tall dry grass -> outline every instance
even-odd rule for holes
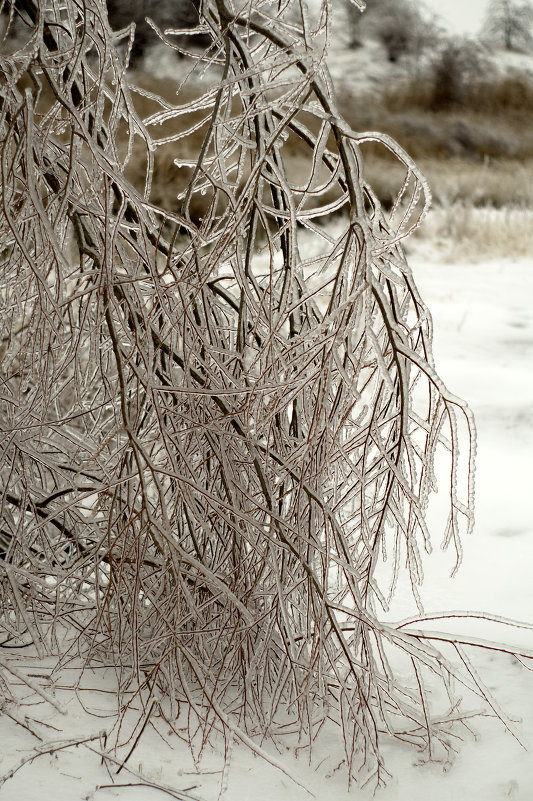
[[[340,92],[339,103],[350,123],[359,129],[384,130],[396,139],[417,161],[429,182],[435,204],[446,205],[458,201],[467,205],[499,208],[508,206],[528,208],[532,207],[533,165],[533,82],[526,74],[514,73],[492,76],[490,81],[478,74],[470,81],[462,83],[454,101],[444,106],[439,103],[431,71],[402,80],[371,95],[354,96],[346,90]],[[390,204],[402,175],[401,167],[384,148],[371,143],[365,151],[365,171],[381,202],[386,205]]]
[[[432,258],[452,262],[475,262],[529,258],[533,255],[533,209],[510,207],[475,207],[460,200],[434,207],[429,214],[423,226],[415,234],[412,241],[414,246],[423,245],[426,253]]]

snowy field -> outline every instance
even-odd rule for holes
[[[440,261],[430,240],[410,246],[410,258],[421,293],[432,311],[435,325],[435,352],[438,370],[452,391],[468,399],[476,415],[478,432],[476,532],[465,541],[463,565],[458,575],[450,581],[451,560],[438,549],[440,531],[434,532],[435,552],[426,565],[425,602],[427,611],[472,610],[533,622],[533,489],[533,260],[500,259],[481,263],[447,263]],[[103,764],[99,751],[105,747],[104,730],[113,725],[113,669],[84,672],[76,696],[70,689],[78,674],[75,661],[64,670],[51,688],[48,678],[50,665],[21,651],[17,668],[53,697],[65,715],[25,689],[29,729],[32,716],[51,727],[35,726],[43,742],[5,715],[0,718],[0,776],[4,776],[32,756],[0,789],[1,801],[54,801],[59,798],[75,801],[153,801],[167,797],[208,801],[300,801],[314,797],[320,800],[372,799],[370,790],[347,792],[344,773],[336,769],[343,758],[340,737],[333,730],[322,740],[310,767],[306,752],[271,753],[281,767],[271,766],[237,745],[228,748],[229,770],[223,772],[224,746],[206,749],[201,761],[195,765],[186,746],[165,730],[147,727],[123,770],[116,775],[117,765]],[[473,725],[480,737],[467,736],[452,767],[432,763],[417,766],[415,750],[395,742],[384,748],[391,780],[375,797],[379,801],[438,801],[453,798],[463,801],[494,801],[498,799],[533,800],[533,674],[507,654],[471,653],[483,680],[512,720],[517,721],[516,729],[527,751],[495,720],[477,717]],[[466,624],[469,635],[497,638],[533,649],[533,631],[506,627],[494,632],[478,619]],[[15,653],[3,651],[0,657],[14,665]],[[139,732],[132,732],[132,746]],[[37,756],[36,746],[46,752]]]

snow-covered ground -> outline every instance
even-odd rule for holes
[[[477,482],[477,522],[474,534],[464,542],[463,568],[453,580],[448,578],[451,560],[436,547],[434,556],[427,560],[424,598],[428,610],[484,610],[501,616],[533,621],[533,493],[531,488],[533,444],[533,260],[503,259],[479,263],[444,263],[427,239],[411,248],[410,260],[422,293],[433,314],[435,325],[435,351],[439,372],[454,392],[468,399],[476,415],[479,436]],[[64,670],[54,689],[56,701],[66,709],[64,716],[37,697],[24,711],[58,729],[37,727],[45,742],[92,740],[34,758],[0,787],[0,800],[25,801],[88,800],[155,801],[165,796],[161,787],[169,787],[168,797],[223,801],[302,801],[314,795],[320,801],[333,796],[338,801],[372,798],[370,790],[347,792],[343,771],[335,769],[342,758],[340,738],[334,732],[323,742],[310,767],[304,751],[297,759],[293,750],[272,755],[282,763],[286,774],[259,759],[235,744],[227,772],[223,774],[224,748],[208,748],[196,767],[186,747],[174,736],[166,742],[148,725],[127,764],[134,774],[103,763],[98,751],[105,745],[100,733],[113,724],[113,669],[85,672],[76,696],[69,690],[77,674],[75,662]],[[414,749],[393,742],[384,753],[393,779],[375,796],[380,801],[443,801],[453,797],[468,801],[496,801],[500,799],[533,800],[533,674],[507,654],[474,653],[476,665],[485,682],[512,719],[524,719],[517,727],[528,752],[496,721],[483,717],[474,723],[479,739],[467,737],[453,766],[445,772],[439,764],[417,765]],[[0,775],[5,776],[39,745],[35,737],[4,715],[0,719]],[[533,649],[533,631],[514,629],[488,631],[481,621],[468,623],[469,634],[496,637]],[[19,670],[47,689],[47,663],[20,652]],[[150,779],[159,782],[160,788],[149,787]]]

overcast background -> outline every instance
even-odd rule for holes
[[[484,19],[489,0],[424,0],[424,5],[432,12],[439,17],[449,30],[454,32],[472,34],[478,33]],[[367,0],[370,4],[372,0]]]

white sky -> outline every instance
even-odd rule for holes
[[[477,34],[484,20],[484,18],[489,0],[423,0],[423,4],[432,12],[440,17],[442,22],[452,31],[456,33],[469,34]]]

